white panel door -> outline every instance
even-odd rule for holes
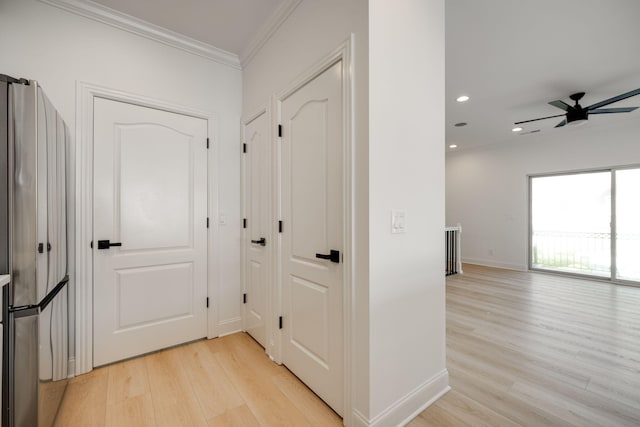
[[[96,97],[94,105],[94,230],[93,234],[94,274],[94,367],[203,337],[207,334],[206,300],[207,296],[207,155],[206,148],[207,120]],[[100,239],[122,245],[99,249]]]
[[[283,363],[339,414],[343,413],[343,321],[343,265],[341,260],[343,248],[343,141],[342,69],[341,60],[283,100],[281,106],[282,133],[281,146],[281,203],[283,226],[281,263],[282,267],[283,340],[282,351]],[[318,256],[329,256],[333,250],[340,253],[335,262]]]
[[[269,167],[268,127],[267,114],[263,113],[244,126],[244,139],[247,146],[245,161],[245,211],[247,222],[244,245],[245,251],[245,262],[244,271],[246,300],[244,307],[244,314],[245,330],[264,347],[266,347],[265,328],[265,313],[267,293],[267,286],[269,274],[267,248],[272,242],[268,241],[268,226],[270,217],[269,206],[269,182],[270,178]]]

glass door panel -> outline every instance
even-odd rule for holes
[[[616,275],[615,279],[636,281],[640,281],[640,199],[639,195],[640,185],[640,169],[629,169],[625,170],[616,170]]]
[[[535,268],[604,277],[611,277],[611,236],[610,231],[611,213],[611,173],[607,171],[531,178],[531,223],[532,227],[531,246],[531,267]]]

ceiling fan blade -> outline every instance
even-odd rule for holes
[[[569,111],[572,107],[563,101],[559,100],[555,100],[557,101],[552,101],[547,104],[549,104],[556,107],[561,109],[565,111]]]
[[[566,125],[567,123],[566,119],[565,119],[555,126],[555,128],[562,127]]]
[[[565,114],[559,114],[561,115],[557,115],[540,118],[529,120],[517,122],[513,123],[515,124],[521,124],[531,122],[548,119],[551,118],[555,118],[565,116]]]
[[[635,96],[640,94],[640,88],[617,96],[597,103],[585,108],[591,112],[594,110],[607,105],[626,99],[630,97]]]
[[[589,111],[589,114],[603,114],[618,113],[622,113],[631,112],[637,109],[639,107],[622,107],[620,108],[602,108],[594,110]]]

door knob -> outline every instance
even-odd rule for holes
[[[108,249],[113,246],[118,246],[118,247],[122,246],[122,243],[118,242],[111,243],[110,240],[99,240],[98,243],[98,249]]]
[[[334,263],[340,263],[340,252],[336,250],[330,250],[330,254],[322,254],[316,253],[316,258],[329,260]]]
[[[258,244],[262,246],[266,246],[266,239],[263,237],[258,240],[251,240],[251,243],[256,244]]]

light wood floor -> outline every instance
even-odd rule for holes
[[[640,289],[543,274],[517,272],[466,265],[463,274],[447,278],[447,362],[452,390],[410,423],[411,427],[436,426],[640,426]]]
[[[115,426],[120,427],[165,426],[169,427],[214,426],[244,427],[275,426],[342,426],[342,419],[285,368],[272,362],[266,357],[262,348],[246,334],[236,334],[222,338],[197,342],[97,369],[88,374],[77,377],[70,382],[55,426]]]
[[[640,289],[541,274],[517,272],[465,265],[465,274],[447,277],[447,362],[452,390],[409,423],[411,427],[436,426],[640,426]],[[244,333],[218,339],[202,341],[98,369],[71,381],[58,417],[57,426],[340,426],[342,420],[285,368],[272,363],[257,344]]]

